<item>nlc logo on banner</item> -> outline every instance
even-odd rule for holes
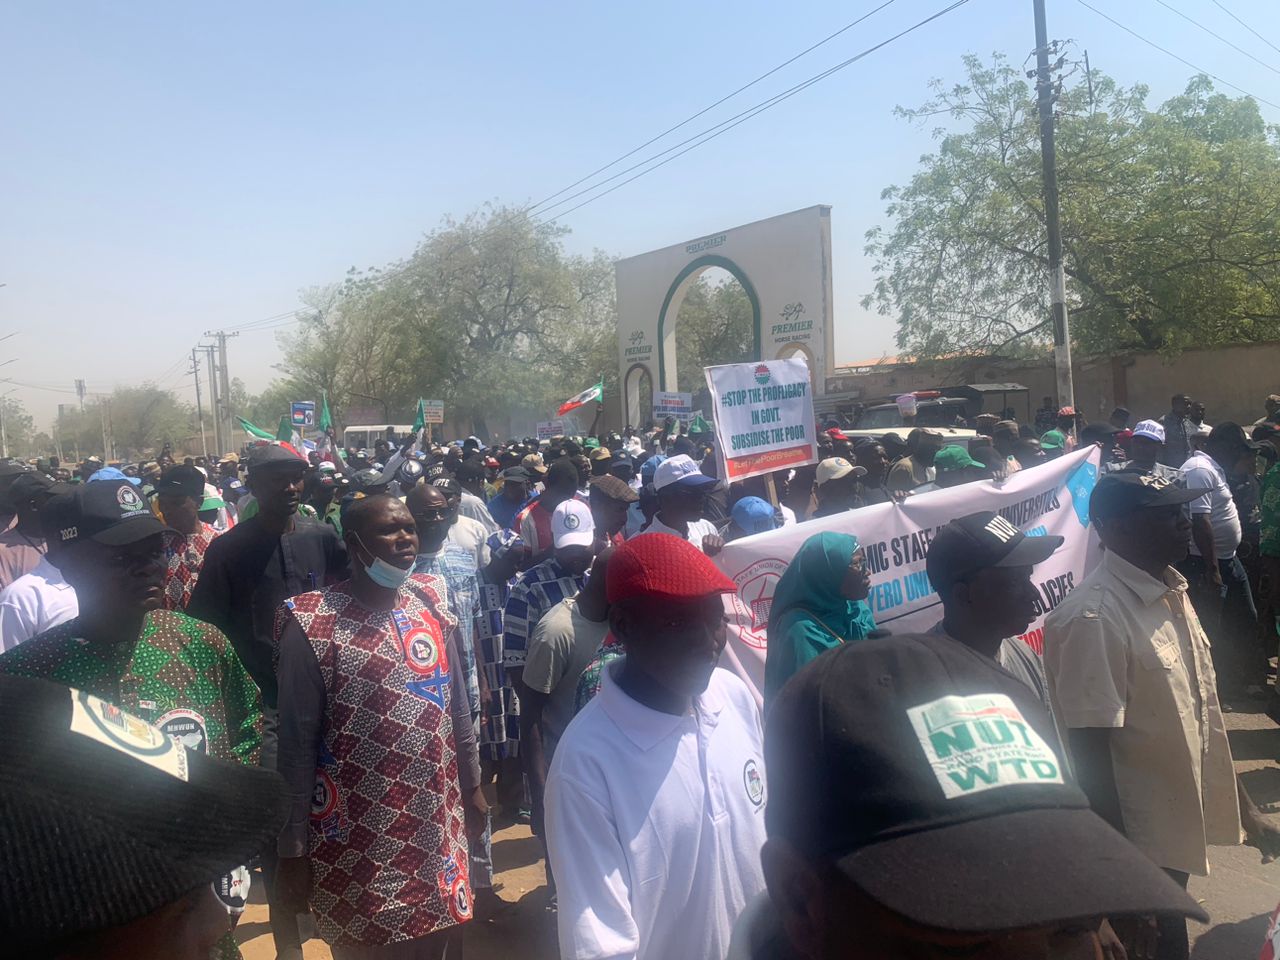
[[[924,569],[928,546],[937,529],[953,519],[980,511],[993,510],[1029,536],[1054,535],[1065,537],[1064,545],[1034,571],[1033,579],[1039,594],[1038,615],[1023,639],[1038,652],[1042,650],[1044,616],[1073,589],[1096,560],[1096,542],[1089,531],[1088,501],[1099,474],[1100,452],[1096,446],[1017,473],[1001,484],[988,480],[911,497],[902,503],[880,504],[763,533],[728,543],[715,561],[735,583],[738,591],[728,597],[729,638],[722,664],[744,678],[762,700],[768,621],[774,589],[795,553],[808,538],[825,530],[855,533],[864,549],[873,584],[869,600],[878,626],[896,633],[926,632],[942,618],[940,602]]]

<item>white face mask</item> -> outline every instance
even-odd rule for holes
[[[371,563],[367,564],[360,560],[369,577],[375,584],[388,589],[397,589],[401,587],[411,574],[412,568],[404,569],[399,568],[373,555],[364,544],[358,533],[354,536],[362,548],[373,558]]]

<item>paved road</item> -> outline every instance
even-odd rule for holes
[[[1190,893],[1203,902],[1212,919],[1209,925],[1192,924],[1193,960],[1254,960],[1258,955],[1269,915],[1280,900],[1280,861],[1263,866],[1258,850],[1244,846],[1211,848],[1211,872],[1208,878],[1192,878]],[[546,911],[546,893],[540,845],[524,826],[513,826],[496,833],[493,848],[498,880],[503,886],[500,895],[512,905],[502,917],[489,923],[475,923],[469,928],[465,948],[468,960],[557,960],[554,916]],[[1262,713],[1244,711],[1226,714],[1233,753],[1249,792],[1264,809],[1280,814],[1280,727]],[[259,886],[238,930],[245,960],[270,960],[274,958]],[[317,938],[305,944],[305,960],[332,960],[328,948]]]

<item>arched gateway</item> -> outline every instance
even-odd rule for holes
[[[623,422],[637,426],[649,419],[652,411],[640,408],[642,392],[677,390],[676,319],[688,287],[705,270],[716,266],[730,273],[742,286],[753,309],[753,359],[775,359],[802,353],[808,359],[815,395],[824,393],[833,353],[830,206],[813,206],[616,262],[620,376],[623,387]]]

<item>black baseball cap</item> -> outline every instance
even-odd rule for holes
[[[899,916],[936,929],[967,932],[1005,931],[1097,917],[1173,913],[1204,920],[1207,914],[1153,862],[1093,812],[1066,767],[1052,720],[1035,693],[988,658],[942,634],[897,636],[842,645],[809,663],[789,680],[772,704],[764,740],[769,795],[765,813],[768,836],[788,841],[809,859],[830,861],[865,894]]]
[[[40,955],[59,943],[134,921],[218,879],[232,868],[248,862],[273,841],[284,822],[287,808],[284,784],[277,772],[217,759],[187,749],[152,726],[92,696],[46,680],[0,675],[0,844],[7,867],[0,876],[0,934],[8,956]]]
[[[524,468],[520,466],[513,466],[503,471],[502,476],[504,480],[521,482],[526,484],[532,481],[532,475]]]
[[[1062,536],[1028,537],[1005,518],[996,513],[985,511],[954,519],[939,529],[931,541],[926,559],[926,570],[931,584],[940,592],[947,586],[981,570],[993,567],[1035,566],[1047,559],[1065,542]]]
[[[1090,497],[1089,512],[1092,519],[1108,519],[1126,515],[1138,509],[1185,504],[1204,495],[1204,489],[1188,489],[1169,479],[1149,475],[1137,470],[1122,470],[1106,474],[1099,479]]]
[[[1273,422],[1268,421],[1254,427],[1251,433],[1251,438],[1256,442],[1266,441],[1280,434],[1280,426]]]
[[[285,467],[306,468],[307,462],[287,448],[275,443],[268,443],[253,447],[246,458],[247,468],[251,474],[259,470]]]
[[[1206,442],[1231,446],[1241,449],[1258,450],[1260,445],[1250,438],[1239,424],[1229,421],[1223,421],[1214,426],[1210,431]]]
[[[167,527],[153,514],[134,486],[126,480],[93,482],[75,486],[68,492],[54,496],[41,510],[41,524],[52,540],[63,546],[90,540],[110,546],[121,546],[133,543],[164,531]]]
[[[205,480],[204,475],[194,467],[183,465],[177,465],[164,472],[155,485],[154,490],[157,495],[169,495],[203,499]]]

